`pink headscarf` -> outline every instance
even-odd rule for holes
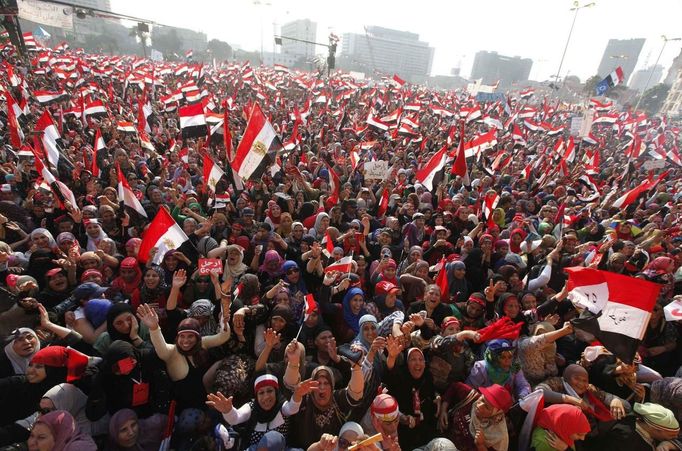
[[[45,424],[50,430],[54,439],[54,446],[51,451],[92,451],[98,448],[90,436],[80,431],[80,430],[71,414],[62,410],[57,410],[41,416],[36,423]]]

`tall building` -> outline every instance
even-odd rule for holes
[[[656,66],[643,68],[636,71],[632,76],[628,84],[631,89],[641,91],[646,87],[649,88],[659,83],[663,76],[663,66],[659,65],[654,65]],[[647,79],[648,81],[651,75],[651,79],[647,86]]]
[[[678,73],[678,71],[682,69],[682,48],[679,54],[673,61],[671,66],[668,71],[667,75],[663,83],[667,85],[672,85],[674,82]]]
[[[317,36],[317,24],[309,19],[300,19],[282,25],[280,34],[284,37],[289,37],[309,41],[316,42]],[[282,52],[290,55],[303,56],[307,58],[312,58],[317,52],[316,45],[284,39],[283,38],[281,48]],[[321,47],[319,50],[323,50]]]
[[[635,68],[641,51],[646,40],[639,38],[637,39],[628,39],[624,40],[618,39],[610,39],[605,49],[600,63],[598,69],[598,76],[605,77],[619,66],[623,68],[624,79],[627,83]]]
[[[412,82],[422,81],[430,74],[433,60],[434,48],[429,46],[427,42],[419,41],[419,34],[374,26],[367,26],[364,34],[352,33],[344,33],[342,40],[342,48],[341,52],[342,60],[346,62],[350,69],[372,74],[376,71],[388,74],[397,74],[402,78]]]
[[[478,51],[475,56],[470,79],[482,79],[482,84],[491,85],[499,81],[500,86],[510,86],[515,83],[527,81],[533,64],[532,60],[528,58],[522,58],[518,56],[511,57],[500,55],[496,52]]]
[[[667,97],[660,111],[660,114],[665,114],[674,117],[682,115],[682,69],[678,69]]]

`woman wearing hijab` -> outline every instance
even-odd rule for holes
[[[597,388],[590,384],[587,370],[580,365],[570,364],[564,371],[562,377],[552,377],[537,386],[544,391],[545,404],[569,404],[581,408],[586,415],[596,434],[601,432],[597,430],[599,426],[621,419],[632,408],[628,402],[614,395]]]
[[[79,239],[80,246],[87,251],[91,251],[96,252],[99,248],[99,243],[104,239],[109,237],[103,230],[98,219],[84,219],[83,221],[85,228],[85,234],[81,235]]]
[[[229,275],[236,282],[248,270],[248,266],[243,263],[244,257],[244,248],[238,245],[228,245],[226,251],[226,257],[224,269],[224,278]]]
[[[457,303],[464,302],[469,298],[470,290],[466,277],[466,264],[461,261],[446,262],[446,272],[448,281],[449,299],[443,301],[447,303]]]
[[[380,321],[398,312],[404,314],[405,308],[402,302],[397,297],[400,292],[400,288],[389,282],[384,281],[375,286],[375,295],[372,302],[366,304],[366,310]]]
[[[32,255],[35,251],[39,249],[51,251],[55,250],[58,246],[53,236],[50,231],[44,228],[35,228],[30,234],[30,241],[31,249],[25,254],[28,256]]]
[[[43,396],[39,404],[40,412],[44,414],[51,411],[60,410],[65,411],[72,415],[79,427],[81,431],[89,435],[94,436],[102,434],[107,431],[108,417],[104,417],[96,422],[91,422],[86,415],[86,408],[88,397],[79,388],[72,384],[64,383],[55,386],[48,390]]]
[[[481,248],[473,248],[471,251],[463,261],[466,268],[466,272],[465,276],[471,292],[482,292],[486,285],[488,278],[488,273],[491,263],[491,259],[490,255],[483,252]]]
[[[11,341],[5,346],[3,351],[0,355],[0,378],[25,374],[32,357],[39,351],[41,346],[39,338],[33,330],[29,328],[22,327],[14,330]]]
[[[328,443],[332,443],[336,435],[328,434],[324,434],[320,439],[320,441],[315,443],[308,448],[308,451],[335,451],[345,451],[360,438],[366,436],[361,425],[353,421],[349,421],[344,424],[339,431],[335,446],[332,448],[325,446]]]
[[[315,219],[314,226],[308,231],[308,235],[320,240],[325,236],[326,229],[330,226],[330,218],[328,214],[324,212],[319,212]]]
[[[657,302],[654,306],[644,337],[639,348],[639,353],[642,358],[642,363],[651,368],[655,368],[662,376],[670,376],[674,374],[678,367],[675,352],[677,348],[678,338],[678,329],[673,323],[666,321],[663,311],[664,306],[661,302]]]
[[[411,304],[422,299],[424,294],[425,287],[434,282],[429,275],[429,270],[430,266],[428,262],[424,260],[419,260],[409,267],[405,269],[404,273],[400,275],[399,280],[400,286],[403,293],[403,299],[408,307]]]
[[[351,414],[353,410],[361,404],[363,396],[364,382],[363,372],[358,364],[351,369],[351,377],[347,387],[335,389],[335,380],[332,369],[325,366],[319,366],[312,371],[311,380],[317,382],[317,388],[303,398],[298,415],[293,416],[293,422],[289,439],[290,446],[305,449],[319,440],[324,433],[336,435]],[[294,366],[299,363],[298,355],[289,359],[284,381],[287,386],[299,386],[300,375],[299,370]],[[306,352],[299,347],[298,352]]]
[[[167,405],[169,388],[166,374],[161,370],[157,356],[152,348],[137,348],[127,341],[118,340],[111,343],[100,367],[100,371],[93,377],[90,392],[88,396],[87,415],[91,420],[97,420],[108,414],[112,415],[121,409],[128,408],[132,409],[143,419],[159,413],[159,406]]]
[[[35,412],[44,393],[52,387],[58,384],[79,379],[85,371],[89,361],[88,356],[73,349],[60,346],[52,346],[38,351],[32,358],[24,375],[13,376],[0,379],[0,399],[3,403],[4,408],[0,409],[0,426],[4,426],[17,420],[23,419]]]
[[[134,314],[132,306],[124,302],[120,302],[112,306],[107,313],[106,322],[107,326],[106,331],[99,336],[93,347],[101,355],[105,355],[113,342],[118,340],[122,340],[130,343],[136,347],[144,347],[150,345],[149,331],[144,324],[140,324]]]
[[[350,288],[344,295],[343,301],[341,307],[337,304],[326,304],[324,306],[333,307],[336,314],[332,317],[338,317],[339,311],[342,317],[342,321],[327,321],[327,323],[332,325],[333,330],[335,331],[334,336],[342,343],[348,342],[357,335],[360,329],[359,324],[359,320],[366,312],[364,305],[364,293],[358,288]]]
[[[266,322],[256,328],[254,348],[256,355],[260,355],[263,351],[265,347],[264,332],[269,329],[280,335],[280,343],[275,346],[270,352],[268,362],[283,362],[285,345],[295,338],[297,331],[297,324],[294,320],[291,309],[287,304],[278,304],[272,309]]]
[[[401,449],[414,449],[428,442],[436,434],[436,411],[434,402],[436,396],[433,381],[423,353],[419,348],[409,348],[405,355],[405,363],[401,365],[396,365],[393,347],[389,347],[389,356],[387,363],[389,369],[387,384],[389,392],[398,402],[401,413],[407,417],[406,424],[400,424],[398,428],[398,435]]]
[[[142,304],[146,304],[151,305],[158,309],[165,309],[169,288],[165,281],[165,274],[162,268],[158,267],[151,267],[146,269],[138,296],[133,296],[131,300],[131,304],[135,310]]]
[[[584,440],[586,436],[591,430],[590,425],[585,415],[578,407],[574,406],[561,404],[550,406],[544,409],[538,414],[536,427],[533,431],[531,441],[531,448],[535,451],[544,451],[565,450],[567,447],[574,451],[576,441]]]
[[[221,412],[224,420],[229,424],[233,426],[246,423],[245,448],[251,451],[257,451],[259,442],[265,434],[271,431],[276,431],[282,434],[285,438],[288,436],[289,424],[288,418],[298,413],[303,397],[318,387],[318,382],[310,379],[297,384],[290,400],[284,400],[279,388],[278,380],[274,375],[266,374],[257,378],[254,382],[254,391],[255,399],[237,409],[232,406],[232,397],[227,398],[220,392],[208,395],[206,404]]]
[[[88,435],[80,430],[74,419],[68,412],[62,410],[59,410],[40,416],[34,425],[28,440],[28,451],[96,451],[97,447],[92,438]]]
[[[274,285],[282,275],[282,265],[284,261],[277,251],[273,250],[268,250],[265,254],[263,262],[259,267],[258,272],[258,276],[261,286]]]
[[[142,282],[142,272],[136,258],[132,257],[127,257],[122,260],[119,269],[119,276],[113,280],[112,287],[118,289],[125,299],[131,300],[140,296],[140,286]]]
[[[138,309],[137,316],[150,330],[151,340],[158,357],[165,362],[168,374],[173,384],[179,412],[186,408],[202,408],[206,406],[200,401],[205,399],[206,394],[203,379],[204,374],[208,368],[208,359],[207,350],[221,345],[230,338],[230,328],[228,324],[224,324],[216,335],[202,337],[200,333],[201,325],[196,319],[190,318],[182,320],[178,326],[174,345],[166,343],[159,326],[159,319],[156,311],[147,305],[143,304]],[[176,286],[175,277],[171,296],[177,297],[180,289]]]
[[[56,267],[48,270],[44,275],[45,281],[46,283],[43,289],[37,296],[37,300],[49,310],[55,309],[60,303],[68,298],[71,294],[70,280],[69,279],[70,274],[65,270],[60,267]]]
[[[453,382],[443,394],[438,427],[456,446],[459,451],[472,451],[480,449],[503,451],[507,450],[510,442],[510,437],[506,415],[513,403],[511,396],[508,391],[499,385],[495,384],[489,387],[481,387],[477,390],[461,382]]]
[[[573,332],[573,328],[570,322],[566,322],[562,328],[557,330],[548,322],[539,322],[530,326],[529,332],[529,336],[524,336],[518,340],[518,349],[519,359],[524,372],[524,375],[533,388],[539,383],[547,379],[558,375],[558,369],[556,363],[556,355],[557,351],[556,340]]]
[[[511,392],[515,400],[521,399],[528,395],[531,391],[531,387],[525,378],[516,356],[516,347],[510,340],[502,339],[495,339],[488,342],[484,355],[484,359],[475,362],[473,367],[467,378],[466,383],[474,388],[485,387],[495,384],[501,385]]]
[[[109,438],[109,443],[106,449],[108,451],[157,451],[163,439],[167,421],[165,416],[159,415],[146,419],[140,419],[136,413],[130,409],[121,409],[112,416],[108,426]]]
[[[29,258],[26,275],[33,277],[38,282],[38,286],[42,289],[46,288],[47,284],[47,275],[48,271],[59,266],[53,262],[59,258],[57,254],[52,249],[46,248],[39,248],[32,252]]]

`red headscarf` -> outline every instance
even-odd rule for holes
[[[571,439],[572,435],[578,433],[588,433],[591,429],[587,418],[578,407],[572,405],[562,404],[556,404],[543,409],[538,416],[537,425],[540,427],[553,432],[565,443],[572,448],[575,442]]]
[[[69,347],[57,346],[52,346],[39,350],[32,358],[30,363],[42,364],[46,366],[55,367],[67,367],[67,377],[66,382],[71,382],[79,379],[84,373],[89,361],[88,356]]]

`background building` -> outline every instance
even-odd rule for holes
[[[518,56],[511,57],[500,55],[496,52],[478,51],[475,56],[470,79],[482,79],[482,84],[491,85],[499,81],[501,86],[510,86],[515,83],[527,81],[533,64],[532,60],[528,58],[522,58]]]
[[[419,41],[419,34],[374,26],[367,26],[365,34],[351,33],[343,34],[341,55],[338,65],[345,69],[372,74],[377,71],[384,74],[397,74],[409,82],[422,82],[430,74],[433,60],[434,48],[429,46],[427,42]]]
[[[682,69],[678,69],[676,77],[673,81],[671,88],[665,101],[660,111],[660,114],[665,114],[674,117],[682,115]]]
[[[663,83],[669,86],[673,84],[680,69],[682,69],[682,48],[679,55],[675,57]]]
[[[288,37],[315,42],[317,42],[317,24],[309,19],[300,19],[282,25],[280,34],[284,37]],[[315,45],[284,39],[282,39],[281,53],[298,56],[302,56],[308,59],[313,58],[317,50]]]
[[[637,38],[639,39],[629,39],[625,40],[617,39],[610,39],[604,52],[598,68],[598,76],[604,77],[620,66],[622,67],[626,85],[636,66],[639,56],[646,39]]]
[[[631,89],[640,91],[644,89],[651,73],[651,79],[648,86],[649,88],[658,84],[663,76],[664,67],[660,65],[657,65],[652,67],[648,67],[635,71],[630,80],[629,85]]]

